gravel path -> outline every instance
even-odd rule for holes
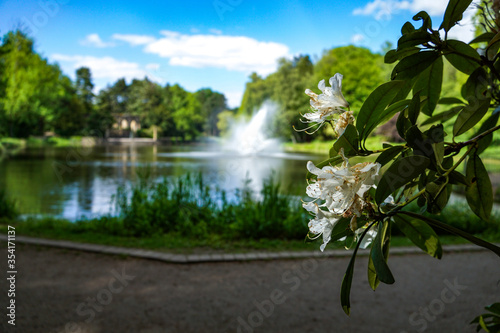
[[[1,332],[43,333],[174,332],[408,332],[475,332],[474,327],[467,324],[487,305],[500,300],[500,258],[489,252],[445,254],[440,262],[426,255],[391,256],[389,263],[397,282],[391,286],[381,284],[375,293],[370,290],[366,277],[367,257],[361,257],[357,260],[352,293],[352,313],[349,318],[341,311],[339,299],[340,284],[349,258],[310,259],[177,265],[145,260],[18,244],[16,250],[18,271],[16,285],[16,329],[6,323],[6,314],[8,284],[5,278],[0,280],[0,308],[3,308]],[[6,247],[2,241],[2,263],[0,267],[6,272]]]

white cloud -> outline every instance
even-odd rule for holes
[[[86,36],[84,40],[80,41],[81,44],[85,46],[89,46],[101,48],[109,47],[113,47],[115,43],[110,42],[106,42],[102,41],[102,40],[98,34],[94,33],[95,34],[90,34]]]
[[[159,70],[160,66],[160,64],[154,63],[148,63],[150,64],[146,64],[145,68],[148,70],[155,71]]]
[[[363,7],[357,8],[353,11],[353,15],[373,16],[378,20],[390,20],[392,15],[404,10],[406,10],[415,13],[424,10],[431,16],[438,16],[443,15],[449,0],[404,0],[400,1],[396,0],[375,0],[370,2]]]
[[[114,39],[127,42],[128,43],[133,46],[141,45],[145,45],[154,42],[156,39],[153,37],[145,35],[140,35],[120,34],[113,34],[112,37]]]
[[[364,36],[363,34],[356,34],[351,37],[351,42],[353,43],[357,43],[363,41],[365,37]]]
[[[213,29],[209,29],[209,32],[213,34],[220,35],[222,34],[222,31],[218,29],[212,28]]]
[[[276,70],[277,64],[277,60],[282,57],[290,57],[289,48],[283,44],[272,42],[264,42],[243,36],[203,35],[199,34],[195,35],[187,35],[171,31],[161,31],[163,37],[152,42],[146,45],[144,51],[148,53],[152,53],[164,58],[169,58],[169,64],[175,66],[183,66],[199,68],[210,67],[223,68],[229,70],[248,72],[256,72],[262,75],[266,75]]]
[[[106,79],[112,81],[122,78],[129,80],[136,78],[141,79],[147,76],[147,72],[141,68],[139,64],[131,62],[119,60],[111,57],[99,57],[76,55],[73,56],[60,54],[55,54],[50,57],[56,61],[69,63],[75,69],[82,67],[86,67],[90,68],[93,78],[98,79]]]

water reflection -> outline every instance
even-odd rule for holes
[[[310,159],[318,161],[321,157],[302,154],[270,153],[260,155],[244,156],[221,150],[216,146],[205,145],[199,146],[109,145],[82,149],[49,147],[27,149],[12,157],[0,162],[0,186],[6,189],[7,194],[16,200],[21,213],[61,216],[69,219],[96,216],[112,212],[112,197],[120,185],[129,185],[137,181],[137,172],[148,166],[153,181],[159,181],[166,177],[176,177],[189,173],[201,173],[209,183],[231,193],[237,188],[241,187],[247,177],[251,180],[250,187],[257,192],[261,189],[262,181],[274,172],[286,191],[293,194],[302,194],[304,190],[305,162]]]

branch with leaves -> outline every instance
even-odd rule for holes
[[[500,257],[500,248],[461,230],[427,216],[407,211],[407,205],[415,201],[422,211],[431,215],[440,213],[447,205],[454,187],[464,187],[469,208],[484,221],[490,219],[493,203],[493,193],[490,178],[480,156],[491,143],[494,132],[500,129],[497,124],[500,113],[500,62],[498,58],[500,46],[500,30],[494,22],[485,26],[494,28],[468,43],[448,38],[448,31],[460,21],[471,0],[450,0],[439,30],[433,30],[430,16],[424,10],[412,18],[423,25],[418,29],[410,22],[405,23],[396,49],[388,51],[384,58],[387,63],[396,63],[392,73],[392,79],[376,88],[366,99],[355,117],[341,91],[343,76],[338,73],[329,80],[331,87],[326,86],[324,80],[319,83],[320,95],[307,89],[306,94],[310,97],[312,112],[302,115],[308,126],[304,130],[313,133],[329,122],[338,136],[329,152],[329,159],[317,164],[308,161],[308,184],[306,193],[312,200],[302,204],[313,216],[309,223],[309,239],[323,237],[322,252],[329,242],[344,241],[347,248],[355,248],[342,283],[341,292],[341,303],[346,315],[350,313],[350,293],[355,259],[359,248],[371,247],[368,268],[368,280],[374,291],[380,282],[392,284],[394,279],[387,262],[391,239],[391,229],[394,225],[417,246],[433,257],[441,259],[442,247],[434,228],[439,228],[492,251]],[[366,140],[375,129],[397,115],[396,130],[405,143],[395,145],[387,144],[377,150],[366,149]],[[441,97],[443,78],[443,57],[458,70],[469,76],[463,87],[461,97]],[[446,133],[443,123],[454,119],[452,133]],[[366,159],[361,163],[350,165],[351,157]],[[485,48],[473,48],[476,43],[486,44]],[[465,173],[458,171],[465,163]],[[450,109],[438,113],[434,111],[445,108]]]

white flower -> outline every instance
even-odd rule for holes
[[[346,128],[349,124],[354,124],[355,119],[352,111],[346,111],[341,114],[336,122],[335,126],[335,130],[337,134],[339,138],[344,132]]]
[[[303,207],[310,212],[317,216],[309,222],[310,231],[315,234],[323,234],[324,243],[321,247],[322,251],[330,239],[331,230],[341,217],[352,217],[351,224],[353,231],[357,228],[356,220],[369,205],[365,200],[365,194],[370,188],[375,187],[374,182],[375,177],[377,176],[381,166],[379,163],[372,163],[366,162],[350,166],[348,160],[344,155],[342,148],[340,154],[344,160],[341,166],[325,166],[321,169],[317,167],[310,161],[307,164],[307,169],[313,174],[317,176],[316,180],[308,185],[306,191],[307,195],[315,200],[303,203]]]
[[[377,176],[381,166],[379,163],[373,163],[367,162],[350,166],[341,149],[340,153],[344,160],[340,167],[334,166],[326,166],[321,169],[317,168],[310,160],[307,164],[307,169],[313,174],[317,176],[316,181],[308,185],[306,192],[308,196],[316,200],[322,200],[325,202],[319,207],[325,207],[332,213],[343,216],[361,216],[361,212],[366,206],[364,199],[365,194],[370,188],[375,187],[374,182],[375,177]]]
[[[308,224],[309,229],[312,234],[318,235],[312,239],[315,239],[323,235],[323,243],[320,247],[320,250],[323,252],[326,246],[331,239],[331,235],[333,228],[340,218],[329,212],[322,210],[316,205],[311,202],[309,203],[304,203],[303,205],[307,210],[312,212],[316,215],[315,218],[310,220]]]
[[[305,93],[310,97],[310,104],[313,112],[304,114],[303,117],[306,120],[300,120],[305,123],[316,123],[300,131],[305,131],[311,128],[317,124],[319,125],[311,134],[318,130],[330,116],[343,113],[346,111],[341,107],[348,108],[349,106],[341,91],[343,76],[338,73],[329,79],[331,87],[326,87],[324,79],[319,82],[318,87],[322,92],[322,94],[318,95],[309,89],[305,89]]]

